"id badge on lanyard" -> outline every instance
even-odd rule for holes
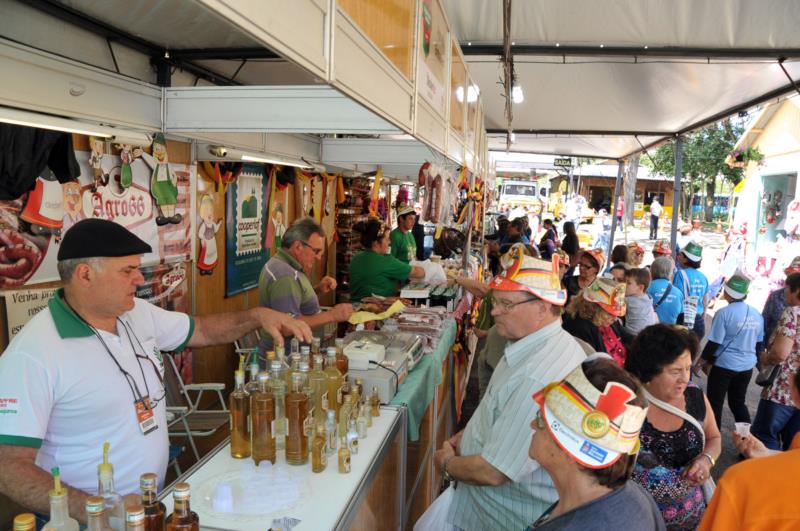
[[[141,399],[134,402],[138,424],[142,433],[146,435],[158,429],[158,425],[154,415],[154,410],[149,396],[146,396]]]

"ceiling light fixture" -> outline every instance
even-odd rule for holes
[[[93,136],[122,144],[129,144],[139,146],[150,145],[153,139],[149,134],[141,132],[88,123],[51,115],[0,106],[0,122],[29,127]]]
[[[226,159],[268,164],[274,164],[284,166],[290,166],[308,170],[313,170],[317,168],[313,163],[309,162],[302,158],[298,159],[289,159],[279,156],[267,153],[250,152],[242,151],[235,149],[229,149],[223,146],[209,146],[208,151],[214,158]]]
[[[524,94],[521,86],[515,84],[512,89],[512,99],[513,103],[518,104],[522,103],[524,100]]]

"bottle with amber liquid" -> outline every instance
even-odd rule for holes
[[[351,455],[348,446],[347,441],[345,436],[340,437],[338,455],[338,473],[350,473],[351,469]]]
[[[268,460],[274,465],[276,461],[276,451],[275,438],[272,432],[272,428],[275,417],[275,401],[272,393],[269,388],[271,378],[268,373],[261,373],[258,378],[258,390],[251,397],[251,417],[252,457],[257,467],[262,460]]]
[[[87,531],[109,531],[112,529],[109,524],[105,512],[105,499],[101,496],[91,496],[86,499],[85,510],[87,517]]]
[[[321,349],[321,339],[318,337],[312,337],[311,348],[310,355],[313,362],[314,357],[321,354],[320,347]]]
[[[372,394],[370,397],[371,417],[380,417],[380,400],[377,386],[373,386],[372,390]]]
[[[270,389],[273,396],[275,407],[275,420],[272,432],[275,438],[276,450],[282,452],[285,448],[285,442],[287,431],[285,409],[285,401],[287,390],[285,381],[281,373],[283,369],[282,365],[280,361],[276,361],[271,363],[271,370]]]
[[[127,506],[125,510],[125,531],[145,531],[145,513],[144,508],[140,505],[134,505],[130,506]]]
[[[180,483],[175,486],[173,493],[173,503],[174,507],[173,512],[166,520],[165,531],[199,531],[199,517],[195,512],[191,511],[190,504],[190,485],[187,483]]]
[[[350,396],[350,401],[352,406],[355,406],[354,395],[353,397],[352,389],[353,389],[349,382],[344,378],[337,397],[338,402],[342,405],[345,403],[346,397]]]
[[[363,397],[363,382],[361,378],[356,378],[354,385],[351,386],[352,392],[354,395],[353,402],[354,406],[360,405]]]
[[[330,403],[326,394],[328,390],[327,374],[322,370],[323,364],[321,354],[314,356],[314,367],[308,376],[314,411],[314,419],[317,424],[324,424],[327,415],[326,410],[330,408]]]
[[[339,394],[343,381],[342,373],[336,368],[336,349],[330,346],[327,350],[327,362],[324,371],[327,377],[328,383],[328,401],[331,408],[335,410],[338,421],[341,404],[338,401]]]
[[[300,373],[300,368],[301,356],[298,352],[292,355],[290,361],[290,366],[286,374],[286,379],[287,389],[291,390],[292,386],[292,381],[294,374]]]
[[[345,397],[339,413],[338,425],[338,429],[340,434],[346,434],[348,430],[349,425],[349,421],[353,410],[352,397],[349,393]]]
[[[144,509],[144,527],[146,531],[163,531],[166,514],[166,508],[164,504],[157,499],[157,477],[155,473],[145,473],[140,476],[140,488],[142,496],[142,505]]]
[[[349,369],[349,362],[347,357],[344,353],[344,339],[338,337],[335,341],[336,363],[337,369],[339,370],[343,377],[347,376]]]
[[[327,454],[326,449],[328,444],[324,425],[317,425],[316,430],[316,435],[313,440],[311,456],[312,462],[312,472],[317,473],[323,472],[327,465]]]
[[[229,403],[230,417],[230,426],[231,438],[230,442],[231,456],[238,459],[246,458],[251,456],[250,435],[249,419],[250,399],[248,394],[244,389],[244,372],[238,369],[235,373],[235,389],[230,395]]]
[[[286,400],[286,416],[288,423],[288,435],[286,441],[286,462],[293,465],[302,465],[308,463],[308,439],[304,432],[304,421],[308,412],[308,398],[302,391],[302,375],[298,373],[294,375],[292,385],[292,392],[287,395]]]

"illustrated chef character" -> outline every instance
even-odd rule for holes
[[[218,255],[216,239],[216,234],[220,229],[222,223],[222,219],[214,220],[214,210],[213,197],[205,193],[200,200],[199,213],[200,219],[198,231],[198,238],[200,242],[200,250],[197,265],[201,275],[211,275],[218,262]]]
[[[107,180],[102,168],[101,163],[105,153],[105,143],[103,139],[91,136],[89,141],[91,150],[89,157],[89,164],[93,172],[93,178],[92,191],[94,192],[100,186],[104,186],[107,184]]]
[[[64,212],[62,230],[62,235],[71,227],[80,220],[85,219],[83,208],[80,183],[76,181],[73,181],[62,184],[62,188],[64,203]]]
[[[176,224],[182,222],[182,215],[175,213],[178,192],[177,185],[177,178],[169,165],[166,142],[163,134],[159,133],[154,136],[152,147],[153,157],[155,162],[151,179],[151,194],[155,199],[159,214],[156,219],[157,225],[161,226],[169,223]]]

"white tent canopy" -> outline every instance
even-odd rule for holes
[[[586,2],[579,0],[512,1],[511,36],[517,84],[524,92],[524,101],[514,104],[512,125],[516,139],[510,150],[530,152],[624,158],[652,145],[766,101],[774,100],[795,91],[780,62],[794,81],[800,79],[800,3],[789,0],[717,0],[691,1],[627,0]],[[478,84],[484,100],[487,129],[492,133],[502,133],[507,127],[504,111],[505,100],[498,81],[502,79],[502,1],[443,0],[450,22],[466,56],[473,83]],[[499,136],[490,141],[490,149],[505,149],[505,138]]]

